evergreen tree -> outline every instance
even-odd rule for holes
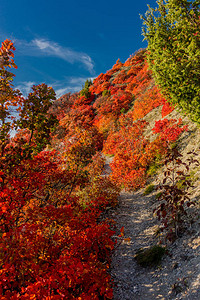
[[[89,88],[92,84],[92,81],[87,79],[84,86],[81,91],[80,94],[82,96],[86,96],[84,97],[89,98],[91,94],[89,90]]]
[[[158,7],[154,9],[150,7],[146,13],[142,18],[144,22],[143,34],[148,43],[147,54],[147,58],[149,66],[152,71],[156,82],[160,87],[164,95],[171,103],[179,105],[183,111],[189,113],[192,119],[200,124],[200,37],[199,29],[200,23],[200,12],[199,10],[200,0],[193,1],[183,0],[160,0],[157,1]]]

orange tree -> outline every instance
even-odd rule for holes
[[[104,151],[105,153],[114,154],[114,159],[111,165],[112,172],[111,175],[111,179],[121,187],[125,187],[127,189],[136,189],[144,184],[146,175],[145,172],[146,166],[148,159],[145,152],[145,148],[147,147],[147,141],[144,137],[143,133],[145,128],[147,124],[145,121],[139,121],[135,123],[128,119],[128,123],[120,129],[119,132],[113,134],[109,136],[105,144]]]

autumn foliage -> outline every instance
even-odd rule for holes
[[[43,152],[31,159],[22,162],[13,172],[12,176],[6,176],[1,191],[1,221],[0,225],[1,231],[1,264],[3,263],[0,274],[1,282],[0,288],[1,294],[6,299],[27,299],[33,297],[40,299],[48,297],[54,297],[51,299],[71,299],[80,297],[80,299],[99,298],[102,294],[106,298],[111,298],[112,293],[107,272],[110,252],[114,248],[114,243],[110,238],[113,233],[109,228],[109,224],[103,223],[98,224],[97,220],[102,210],[107,203],[99,193],[92,201],[85,202],[85,207],[83,207],[76,196],[69,196],[64,189],[69,190],[75,175],[73,170],[60,170],[60,162],[56,159],[56,152]]]
[[[0,175],[0,253],[0,299],[112,299],[112,292],[109,271],[110,254],[114,247],[115,242],[111,238],[113,233],[108,222],[99,221],[100,214],[108,206],[116,206],[119,192],[116,186],[108,179],[100,176],[104,166],[104,162],[100,152],[103,145],[103,137],[93,125],[94,109],[89,105],[92,100],[80,95],[69,95],[53,103],[55,96],[53,89],[44,85],[34,86],[27,99],[23,99],[13,88],[9,80],[5,85],[13,99],[1,98],[2,109],[9,111],[9,106],[18,104],[20,113],[18,120],[7,121],[9,115],[1,114],[1,124],[2,136],[1,140]],[[14,46],[8,41],[2,45],[2,53],[7,48],[9,56],[13,57]],[[3,71],[13,66],[7,64],[7,58],[3,56],[2,61],[6,66],[2,69],[2,83],[5,79]],[[8,137],[13,125],[18,131],[14,138]],[[70,119],[66,119],[66,112],[71,112]],[[2,96],[5,87],[1,85]]]
[[[0,50],[1,73],[0,96],[1,109],[0,114],[1,129],[0,134],[0,251],[0,299],[112,299],[113,295],[111,279],[109,273],[111,254],[115,245],[109,220],[102,220],[102,213],[109,207],[116,206],[120,189],[135,190],[145,185],[151,165],[166,152],[170,143],[176,141],[186,128],[181,120],[167,119],[169,114],[175,108],[168,104],[154,83],[145,58],[145,50],[140,50],[123,63],[118,60],[111,70],[99,75],[93,82],[87,80],[82,90],[78,93],[64,95],[59,99],[55,99],[55,93],[52,88],[44,84],[34,86],[26,99],[14,89],[9,78],[15,77],[9,70],[14,67],[14,47],[12,42],[5,40]],[[144,118],[150,111],[161,106],[160,121],[156,122],[153,128],[149,128],[149,124]],[[105,161],[102,154],[114,156],[111,166],[112,171],[110,175],[103,175]],[[9,112],[14,106],[19,112],[19,119],[13,119]],[[10,139],[11,128],[17,129],[16,135]]]
[[[94,123],[104,135],[105,138],[103,150],[105,154],[114,156],[111,166],[112,172],[110,176],[112,181],[119,187],[129,190],[135,190],[145,185],[148,175],[148,171],[152,164],[164,154],[167,148],[168,143],[176,141],[182,132],[187,129],[186,126],[182,125],[181,121],[174,120],[162,119],[171,113],[175,109],[166,100],[155,85],[145,59],[145,50],[140,50],[123,64],[118,61],[112,70],[108,71],[106,74],[102,74],[94,80],[94,84],[89,89],[96,95],[96,99],[93,105],[96,113]],[[157,107],[161,107],[160,121],[156,122],[154,128],[151,128],[151,134],[153,138],[145,135],[145,131],[148,126],[147,122],[140,120]]]

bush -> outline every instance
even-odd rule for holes
[[[155,186],[152,184],[151,184],[147,186],[144,192],[144,195],[148,195],[149,194],[154,190]]]
[[[158,245],[155,245],[146,249],[141,249],[136,253],[135,258],[138,264],[142,266],[143,267],[151,267],[160,264],[162,258],[166,251],[167,250],[163,247]]]
[[[162,222],[161,231],[166,233],[165,238],[170,241],[174,241],[176,237],[178,237],[184,228],[184,223],[186,222],[187,212],[186,207],[191,207],[189,206],[196,204],[190,199],[191,195],[189,190],[192,186],[191,177],[190,179],[189,171],[192,165],[199,165],[198,161],[193,158],[197,155],[194,151],[191,151],[186,154],[190,157],[184,163],[182,160],[182,156],[176,147],[169,149],[164,162],[165,169],[164,176],[162,183],[158,188],[161,192],[158,197],[158,199],[160,202],[159,206],[153,211],[157,213],[158,219]]]

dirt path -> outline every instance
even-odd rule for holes
[[[120,203],[118,209],[111,212],[111,217],[115,220],[117,225],[116,234],[118,235],[122,226],[126,227],[124,232],[126,238],[131,237],[131,242],[123,241],[117,248],[112,259],[111,274],[115,284],[114,295],[114,300],[134,300],[177,299],[200,300],[200,238],[199,234],[200,230],[200,221],[197,216],[196,222],[189,228],[185,234],[169,247],[170,256],[166,254],[160,266],[156,268],[144,268],[139,266],[134,259],[135,254],[138,249],[150,246],[157,243],[157,239],[155,235],[158,220],[153,217],[153,207],[157,205],[155,195],[153,193],[149,196],[144,196],[142,190],[133,194],[123,192],[120,197]]]

